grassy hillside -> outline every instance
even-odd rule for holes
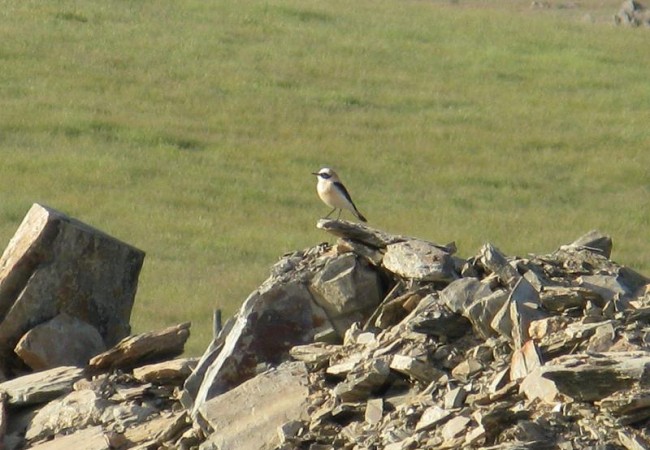
[[[283,253],[329,239],[313,226],[328,210],[316,197],[312,172],[325,164],[337,168],[371,226],[441,242],[456,241],[461,255],[471,256],[488,240],[510,254],[550,251],[595,227],[614,236],[614,259],[650,274],[649,187],[650,60],[647,56],[648,31],[616,28],[609,22],[620,1],[586,2],[579,8],[530,9],[528,1],[427,1],[367,0],[318,2],[301,0],[239,1],[3,2],[0,39],[0,242],[8,241],[32,202],[41,201],[147,251],[134,313],[135,332],[188,320],[194,323],[188,352],[199,355],[210,340],[212,308],[219,306],[229,315],[268,274],[268,267]]]

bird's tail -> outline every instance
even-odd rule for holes
[[[367,222],[367,219],[355,208],[355,214],[357,218],[363,222]]]

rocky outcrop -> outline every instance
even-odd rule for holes
[[[308,418],[266,422],[264,414],[252,414],[255,422],[272,423],[278,430],[281,442],[261,438],[240,448],[318,449],[323,448],[382,448],[386,449],[455,448],[588,448],[607,442],[627,449],[650,442],[641,424],[650,416],[650,403],[644,402],[649,345],[643,337],[650,331],[650,297],[647,278],[610,260],[612,239],[593,231],[550,254],[523,258],[508,257],[488,243],[475,256],[464,260],[452,256],[455,248],[391,235],[363,226],[339,221],[321,221],[318,226],[338,236],[337,245],[319,247],[283,257],[265,284],[297,279],[308,287],[325,272],[332,285],[329,291],[339,291],[354,278],[344,280],[350,264],[336,265],[341,260],[365,261],[367,269],[374,271],[382,297],[373,311],[365,311],[342,333],[313,333],[313,341],[290,346],[286,359],[303,362],[309,375]],[[227,415],[244,416],[268,403],[254,398],[274,393],[271,384],[267,393],[262,380],[272,371],[246,375],[244,385],[254,382],[257,387],[247,402],[232,402]],[[195,413],[195,421],[211,444],[203,448],[230,448],[213,444],[230,435],[229,425],[206,427]],[[228,331],[210,346],[219,349],[221,359],[238,353],[218,343],[227,340]],[[201,402],[224,402],[230,392],[197,401],[201,412]],[[331,306],[322,307],[331,324]],[[340,277],[330,268],[339,267]]]
[[[201,359],[169,359],[180,353],[189,333],[189,323],[125,338],[80,367],[59,367],[0,382],[0,427],[6,449],[128,448],[231,449],[445,449],[468,448],[499,449],[538,448],[584,449],[597,447],[637,449],[648,447],[650,340],[650,280],[631,269],[611,261],[612,239],[598,232],[589,233],[547,255],[509,256],[487,243],[472,258],[459,258],[453,244],[443,245],[391,234],[346,221],[322,220],[317,227],[335,235],[338,241],[283,256],[271,270],[271,276],[245,300],[238,313],[221,327]],[[37,326],[68,329],[74,320],[56,314]],[[28,336],[24,341],[44,343]]]

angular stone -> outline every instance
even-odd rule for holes
[[[320,366],[329,360],[329,358],[342,346],[328,344],[320,342],[316,342],[312,344],[300,345],[292,347],[289,351],[290,354],[293,359],[317,366]]]
[[[184,412],[167,412],[154,418],[129,427],[125,430],[124,435],[129,444],[129,448],[133,448],[137,444],[139,448],[160,448],[164,442],[169,441],[179,434],[186,428],[186,418],[187,414]]]
[[[382,295],[381,283],[378,272],[367,263],[351,253],[347,253],[328,260],[323,268],[313,278],[309,287],[316,303],[324,310],[341,337],[352,323],[369,317],[381,301]]]
[[[101,336],[96,328],[85,322],[65,313],[61,313],[52,319],[37,326],[28,331],[20,340],[15,349],[16,354],[31,368],[36,371],[61,366],[70,366],[85,367],[90,359],[106,349]]]
[[[540,294],[540,303],[548,312],[560,313],[568,309],[575,308],[584,309],[587,303],[590,301],[601,306],[605,303],[601,295],[589,289],[581,287],[547,286]]]
[[[596,328],[593,336],[589,340],[586,351],[588,352],[600,353],[609,351],[613,347],[616,336],[616,331],[611,321],[607,321]]]
[[[62,398],[51,402],[39,410],[27,429],[25,437],[28,441],[42,438],[78,428],[83,428],[89,425],[97,425],[102,414],[102,410],[108,406],[109,402],[101,398],[92,390],[83,390],[79,391],[73,391]]]
[[[611,352],[591,356],[583,354],[561,356],[542,368],[542,376],[553,381],[561,393],[580,401],[594,401],[599,400],[617,391],[630,388],[635,385],[646,386],[650,383],[650,354],[643,352]]]
[[[557,396],[559,392],[553,381],[542,376],[543,371],[541,367],[537,367],[530,372],[521,382],[519,388],[519,392],[525,395],[528,400],[531,401],[539,399],[549,404],[553,404],[556,400]]]
[[[481,263],[488,271],[497,275],[505,286],[514,287],[517,283],[521,276],[515,268],[509,264],[508,260],[502,252],[491,244],[487,243],[482,247],[479,253],[479,259]]]
[[[510,381],[492,393],[492,386],[490,386],[490,392],[486,392],[478,394],[469,394],[466,401],[472,406],[479,405],[490,405],[503,400],[506,400],[514,394],[517,390],[518,386],[515,381]]]
[[[492,326],[492,324],[500,310],[504,307],[508,300],[509,294],[507,290],[498,290],[486,296],[478,299],[466,308],[463,315],[469,319],[476,333],[485,339],[492,337],[499,335]]]
[[[469,330],[471,326],[470,322],[463,316],[449,310],[435,294],[430,294],[421,300],[419,304],[405,320],[411,329],[416,332],[438,337],[457,338],[466,334]]]
[[[458,278],[458,276],[455,271],[451,255],[447,250],[440,246],[424,241],[414,239],[406,241],[388,245],[383,260],[383,265],[385,269],[405,279],[410,280],[442,282],[450,282]]]
[[[494,330],[501,336],[512,342],[513,324],[511,316],[511,310],[509,298],[511,294],[508,294],[505,301],[493,317],[489,327]]]
[[[383,416],[383,398],[378,398],[376,399],[371,399],[366,403],[365,420],[368,424],[372,425],[376,424],[380,422]]]
[[[585,275],[578,278],[577,281],[580,287],[591,291],[601,297],[605,302],[617,298],[630,298],[634,292],[624,283],[618,275],[607,275],[599,274],[597,275]],[[600,306],[604,306],[604,302],[598,305]]]
[[[208,401],[200,406],[198,413],[202,427],[207,432],[215,431],[200,448],[204,450],[216,448],[223,450],[272,449],[280,443],[277,433],[278,426],[290,421],[307,419],[308,374],[303,362],[294,362],[281,365],[277,368],[263,373],[243,383],[231,390]]]
[[[488,285],[482,283],[475,278],[461,278],[454,281],[444,288],[440,293],[440,299],[454,312],[462,314],[479,298],[486,297],[492,293]]]
[[[43,403],[47,402],[64,394],[71,391],[74,383],[83,377],[83,369],[75,367],[58,367],[52,369],[23,376],[1,383],[0,384],[0,392],[6,393],[7,397],[7,404],[15,406]]]
[[[107,346],[111,346],[130,333],[129,319],[137,286],[137,281],[144,257],[143,252],[50,208],[34,203],[0,259],[0,353],[10,354],[21,336],[35,325],[48,320],[63,312],[91,324],[98,330]]]
[[[129,401],[121,397],[119,403],[113,403],[102,411],[100,418],[100,423],[109,424],[116,429],[125,429],[133,427],[143,423],[150,419],[158,410],[150,402],[143,402],[141,398],[137,401]],[[112,401],[119,400],[111,397]]]
[[[355,368],[359,362],[360,358],[360,354],[358,358],[350,358],[336,364],[331,365],[326,369],[326,373],[333,376],[343,378]]]
[[[512,380],[519,380],[525,377],[535,369],[543,365],[540,351],[534,340],[529,340],[520,349],[513,351],[510,368],[510,376]]]
[[[476,446],[480,440],[484,439],[486,432],[485,428],[481,425],[476,426],[478,427],[473,428],[465,435],[465,439],[464,444],[467,446]]]
[[[194,401],[200,388],[206,373],[220,353],[224,346],[226,336],[230,333],[235,323],[234,317],[230,317],[222,327],[221,326],[199,360],[195,368],[185,381],[180,397],[180,402],[187,410],[191,411],[194,405]]]
[[[305,423],[301,421],[294,420],[284,423],[278,427],[278,434],[280,441],[281,445],[290,444],[291,442],[304,427]]]
[[[529,328],[529,335],[531,338],[540,340],[548,336],[561,332],[565,329],[570,321],[567,317],[561,316],[551,316],[549,317],[535,320],[530,323]]]
[[[510,368],[508,367],[501,370],[496,373],[493,378],[489,385],[489,392],[493,394],[502,388],[507,384],[510,379]]]
[[[454,438],[459,435],[466,430],[467,425],[471,422],[470,418],[463,416],[456,416],[447,422],[444,426],[442,430],[442,435],[445,440],[449,440]]]
[[[183,352],[185,343],[189,337],[190,322],[166,328],[157,332],[148,332],[126,338],[110,349],[92,358],[89,363],[89,370],[94,371],[121,368],[130,368],[143,363],[159,361],[179,355]]]
[[[367,399],[372,394],[384,386],[390,373],[390,369],[388,363],[383,359],[374,359],[357,367],[354,371],[349,373],[344,381],[334,387],[333,392],[342,402],[353,402]]]
[[[508,300],[508,304],[510,309],[510,319],[512,326],[511,338],[514,343],[516,348],[518,348],[531,337],[528,334],[530,323],[547,316],[547,314],[541,310],[539,302],[539,296],[537,292],[525,278],[520,278],[513,289]]]
[[[420,419],[416,425],[416,431],[421,431],[428,430],[442,423],[446,420],[452,416],[452,412],[444,409],[436,405],[434,405],[426,409],[423,413]]]
[[[144,366],[133,369],[133,376],[142,382],[149,383],[172,385],[181,385],[196,366],[197,362],[197,358],[182,358]]]
[[[444,395],[444,408],[448,410],[462,407],[467,397],[467,392],[462,386],[452,389]]]
[[[457,379],[463,381],[467,381],[474,376],[483,370],[483,365],[476,359],[470,357],[461,362],[452,369],[452,376]]]
[[[444,372],[434,367],[431,363],[427,363],[410,356],[404,355],[396,354],[391,358],[390,368],[411,378],[419,381],[424,384],[428,384],[442,376]]]

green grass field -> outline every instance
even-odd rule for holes
[[[267,276],[269,267],[282,253],[331,239],[313,226],[329,209],[316,198],[313,171],[326,164],[337,169],[372,226],[441,243],[456,240],[460,256],[472,256],[488,240],[508,254],[546,253],[596,227],[614,238],[613,259],[650,274],[650,100],[648,30],[615,28],[611,19],[621,1],[580,2],[577,8],[530,9],[528,1],[280,0],[258,1],[44,1],[0,2],[0,241],[7,242],[33,202],[43,202],[147,251],[133,315],[134,331],[141,332],[183,321],[194,322],[187,353],[200,355],[211,337],[212,308],[219,307],[229,316]]]

